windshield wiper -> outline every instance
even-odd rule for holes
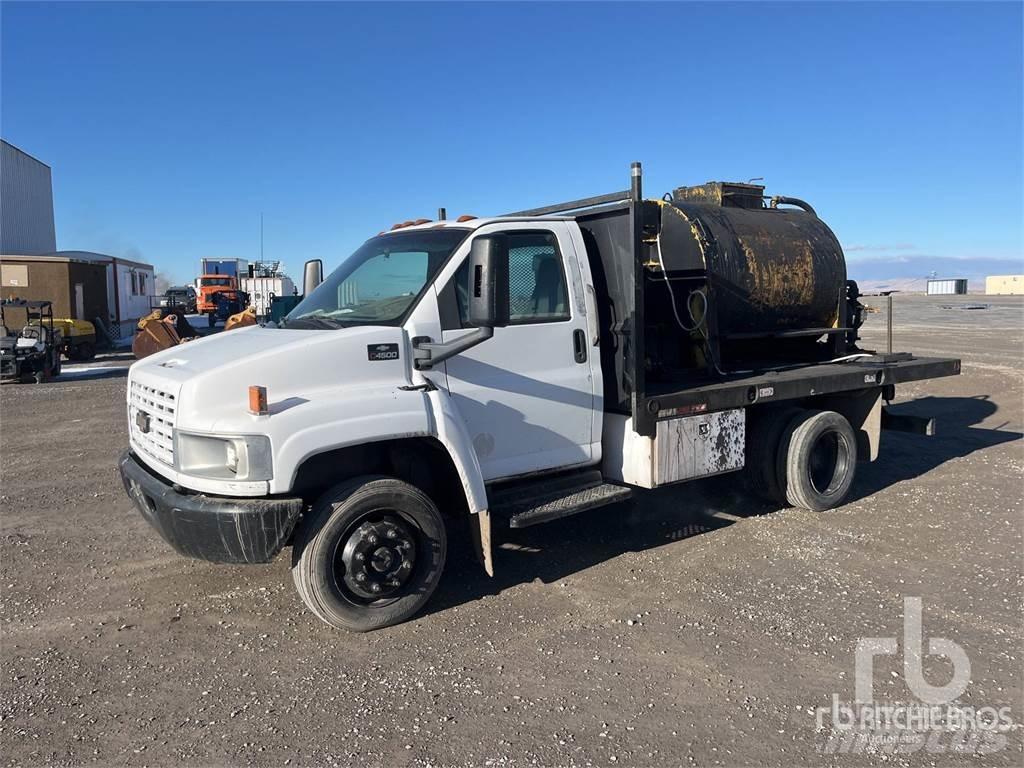
[[[348,327],[345,323],[332,318],[319,315],[310,315],[293,319],[288,321],[286,327],[290,329],[300,328],[304,325],[309,328],[334,329],[338,329]]]

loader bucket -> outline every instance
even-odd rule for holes
[[[176,329],[177,319],[176,315],[170,315],[166,318],[161,318],[161,312],[157,310],[141,319],[138,324],[138,330],[133,340],[132,351],[136,359],[141,359],[155,353],[179,344],[182,340]]]

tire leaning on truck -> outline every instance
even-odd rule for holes
[[[398,624],[412,617],[427,603],[437,586],[446,560],[447,539],[444,521],[434,502],[417,487],[392,477],[363,476],[336,485],[319,497],[296,533],[293,549],[292,576],[302,601],[323,621],[334,627],[363,632]]]
[[[793,416],[782,432],[777,453],[777,468],[779,486],[791,506],[817,511],[824,511],[839,506],[845,500],[853,481],[857,460],[857,444],[853,428],[845,417],[835,411],[802,410]]]

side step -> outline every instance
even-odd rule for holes
[[[627,499],[633,494],[631,488],[605,483],[600,471],[592,470],[530,481],[513,483],[488,489],[491,515],[507,519],[511,528],[522,528],[575,514],[590,509]]]

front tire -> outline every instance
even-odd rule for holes
[[[368,476],[347,481],[331,488],[318,499],[297,533],[293,549],[292,576],[301,599],[321,620],[334,627],[362,633],[400,623],[415,615],[428,602],[439,582],[446,558],[447,540],[443,518],[431,499],[416,487],[395,478]]]

